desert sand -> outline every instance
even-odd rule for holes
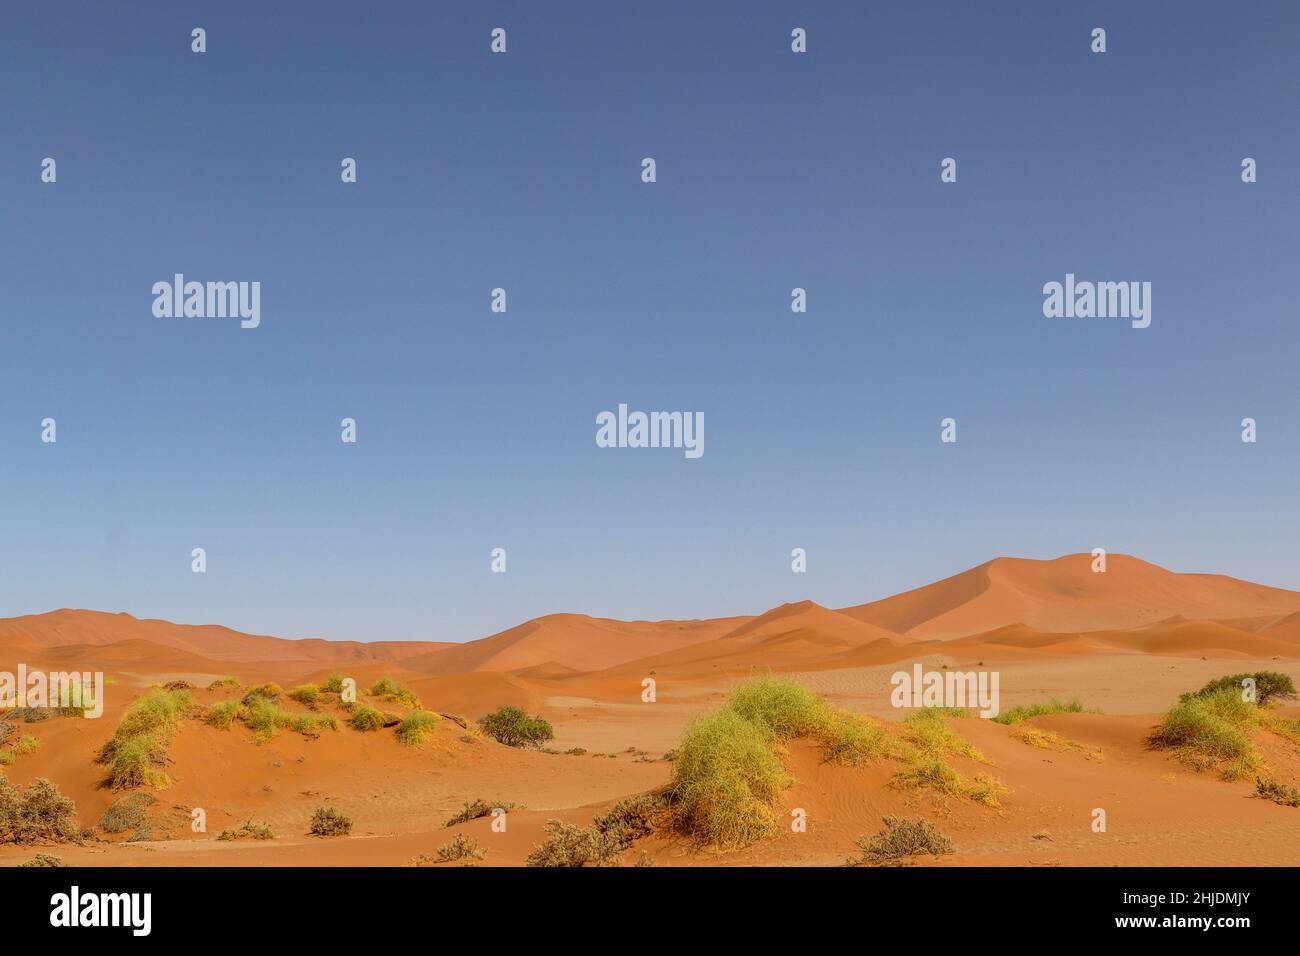
[[[347,726],[312,737],[284,731],[262,744],[240,725],[226,731],[186,718],[168,747],[167,785],[148,811],[151,839],[127,842],[128,833],[104,834],[53,849],[67,865],[259,866],[264,865],[407,865],[464,831],[486,850],[481,866],[521,866],[552,818],[585,825],[621,798],[662,789],[673,779],[670,755],[689,720],[718,706],[737,682],[768,671],[795,678],[838,707],[897,724],[905,713],[890,704],[890,675],[919,661],[929,669],[998,671],[1002,708],[1073,697],[1095,712],[1047,714],[1013,728],[973,716],[951,718],[952,728],[982,751],[1007,789],[996,807],[890,786],[891,762],[851,768],[826,762],[813,742],[795,739],[781,757],[794,782],[779,797],[778,820],[800,807],[807,814],[807,832],[780,831],[744,849],[722,853],[663,829],[638,841],[618,862],[661,866],[840,865],[887,814],[930,819],[956,844],[957,853],[919,860],[923,866],[1293,865],[1300,861],[1300,810],[1256,797],[1254,778],[1229,782],[1148,746],[1147,736],[1180,694],[1226,674],[1271,669],[1300,680],[1300,594],[1212,574],[1176,573],[1129,556],[1110,555],[1106,573],[1093,573],[1088,553],[1048,561],[1000,559],[884,600],[835,610],[805,600],[748,616],[699,621],[622,622],[575,614],[549,615],[467,644],[292,640],[74,609],[0,620],[0,668],[104,671],[104,716],[9,722],[40,745],[0,770],[15,785],[47,777],[76,802],[79,822],[89,829],[118,797],[94,758],[131,702],[154,685],[186,680],[198,706],[230,698],[230,688],[206,689],[225,674],[246,686],[273,680],[286,688],[344,673],[363,688],[386,674],[417,693],[428,710],[466,718],[469,729],[447,718],[422,747],[402,746],[390,730],[363,734]],[[516,705],[553,723],[552,753],[507,747],[472,731],[474,720],[503,705]],[[1277,736],[1258,742],[1272,778],[1300,786],[1300,747]],[[504,833],[493,831],[489,817],[443,827],[463,803],[513,803]],[[355,821],[348,837],[308,836],[312,810],[335,806]],[[1068,751],[1029,747],[1015,732],[1030,726],[1079,744]],[[250,821],[269,825],[275,839],[218,841],[219,831]],[[0,845],[0,866],[31,858],[32,846]],[[192,808],[205,809],[206,832],[191,831]],[[1106,832],[1092,830],[1094,808],[1106,809]],[[656,681],[656,701],[640,699],[645,678]],[[973,775],[982,767],[956,757],[957,769]]]

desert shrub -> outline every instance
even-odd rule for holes
[[[1207,696],[1185,695],[1167,713],[1160,724],[1148,739],[1149,745],[1158,749],[1170,749],[1185,763],[1199,770],[1217,768],[1226,780],[1237,780],[1253,770],[1258,763],[1258,756],[1248,732],[1261,722],[1257,705],[1242,700],[1238,688],[1224,687]]]
[[[410,746],[417,746],[425,742],[441,719],[437,715],[421,710],[414,710],[408,713],[396,730],[396,737],[400,743]]]
[[[97,760],[109,767],[109,782],[114,790],[148,785],[158,788],[167,786],[168,780],[163,768],[166,762],[166,745],[193,699],[185,689],[169,690],[157,689],[140,697],[129,706],[121,719],[113,737],[102,746]]]
[[[65,842],[79,840],[80,833],[75,820],[76,809],[74,801],[61,793],[56,785],[47,779],[39,778],[21,792],[4,778],[0,778],[0,843],[28,844],[46,842]]]
[[[155,802],[155,797],[148,793],[131,793],[118,798],[103,814],[98,823],[99,828],[107,833],[120,833],[138,827],[145,819],[147,808]]]
[[[481,718],[478,723],[484,733],[506,746],[539,748],[554,737],[554,732],[551,724],[539,716],[530,717],[522,709],[511,706],[502,706],[496,711]]]
[[[128,789],[147,785],[159,789],[166,787],[169,782],[164,769],[167,760],[165,747],[154,735],[138,735],[116,743],[109,761],[109,783],[113,790]]]
[[[865,864],[882,865],[899,865],[904,858],[911,856],[949,854],[955,851],[953,843],[923,819],[907,819],[888,816],[884,818],[884,828],[871,838],[859,837],[856,843],[862,854],[859,859],[848,858],[845,865],[854,866]]]
[[[477,842],[462,833],[457,835],[452,842],[441,847],[437,852],[437,861],[442,862],[451,862],[482,859],[486,852]]]
[[[1257,777],[1256,782],[1258,796],[1271,800],[1283,806],[1300,807],[1300,789],[1284,784],[1272,779],[1265,779]]]
[[[649,795],[639,795],[619,800],[609,811],[594,818],[594,828],[607,837],[618,852],[630,846],[635,840],[650,834],[653,829],[652,819],[663,808],[663,798]]]
[[[255,698],[253,702],[247,706],[241,716],[245,723],[259,740],[265,741],[273,738],[278,729],[287,729],[308,737],[318,737],[324,729],[337,730],[339,725],[337,718],[332,715],[311,715],[295,714],[285,710],[266,698]]]
[[[386,718],[383,713],[367,705],[360,705],[353,709],[349,723],[353,728],[363,731],[375,731],[385,726]]]
[[[208,690],[215,690],[232,686],[240,686],[241,683],[239,679],[230,675],[226,675],[211,682],[208,686]]]
[[[946,722],[944,712],[936,708],[925,708],[911,712],[905,719],[904,739],[922,754],[928,756],[952,755],[965,757],[987,763],[987,758],[975,747],[955,732]]]
[[[185,690],[168,691],[164,690],[154,690],[132,702],[120,720],[113,739],[104,746],[111,749],[119,742],[138,736],[153,735],[165,737],[177,728],[185,710],[191,704],[191,695]]]
[[[418,709],[422,706],[420,700],[413,692],[397,683],[393,678],[385,676],[373,684],[368,691],[369,695],[379,697],[387,701]]]
[[[608,860],[613,852],[611,841],[593,827],[583,827],[553,819],[544,826],[548,838],[527,856],[525,862],[528,867],[580,867],[586,865],[600,865]]]
[[[319,686],[312,684],[304,684],[296,687],[290,694],[290,698],[312,708],[317,704],[321,692]]]
[[[17,865],[21,868],[50,868],[61,867],[64,865],[61,859],[55,855],[43,853],[38,853],[32,858]]]
[[[260,823],[255,824],[251,820],[246,822],[237,828],[229,828],[222,831],[216,838],[220,841],[235,841],[243,839],[264,840],[270,840],[275,838],[274,832],[268,825]]]
[[[206,723],[220,729],[230,729],[235,719],[242,717],[245,711],[244,705],[239,700],[229,699],[212,705],[208,710],[204,718]]]
[[[990,719],[996,722],[1007,725],[1015,725],[1033,717],[1063,713],[1080,713],[1087,712],[1082,704],[1076,699],[1062,701],[1052,697],[1048,702],[1019,706],[1002,712]]]
[[[341,694],[344,689],[344,675],[333,673],[320,688],[322,692]]]
[[[312,817],[310,827],[310,833],[314,835],[325,836],[346,835],[350,833],[354,822],[335,807],[322,807],[315,809]]]
[[[506,811],[521,809],[522,805],[507,801],[489,802],[478,798],[473,801],[466,801],[461,809],[443,824],[444,827],[449,827],[490,815],[494,809],[502,809]]]
[[[883,756],[890,756],[894,750],[892,735],[877,723],[861,715],[836,711],[831,713],[819,732],[823,745],[823,753],[827,762],[853,766],[859,766],[870,763]]]
[[[775,825],[773,808],[779,792],[789,780],[769,741],[770,731],[745,719],[733,709],[726,708],[716,713],[695,719],[687,728],[677,752],[670,792],[677,824],[686,833],[722,848],[735,848],[751,843],[772,831]]]
[[[769,736],[777,740],[784,740],[814,734],[825,727],[830,717],[830,708],[819,696],[793,680],[769,676],[762,676],[742,683],[735,688],[726,703],[726,707],[742,718],[765,730]]]
[[[278,684],[271,682],[251,688],[245,695],[241,702],[250,707],[254,702],[260,700],[271,702],[277,702],[283,690]]]
[[[1244,691],[1242,681],[1248,678],[1254,679],[1256,686],[1256,706],[1265,707],[1277,701],[1297,698],[1297,693],[1292,678],[1285,674],[1269,671],[1259,671],[1252,673],[1244,673],[1218,678],[1209,682],[1198,691],[1182,695],[1180,701],[1194,697],[1205,698],[1213,697],[1228,689],[1240,697]]]

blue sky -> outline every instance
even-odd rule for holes
[[[1099,548],[1300,589],[1297,411],[1300,7],[1291,2],[1240,4],[420,3],[134,3],[51,3],[0,10],[0,290],[0,615],[84,606],[296,637],[468,640],[556,610],[645,619],[749,613],[802,597],[837,606],[875,599],[1004,554],[1043,557]],[[261,281],[262,324],[153,317],[151,285],[179,271],[191,279]],[[707,453],[596,448],[595,415],[618,406],[704,412]],[[1043,318],[1041,286],[1065,277],[1152,282],[1153,323]],[[342,157],[358,159],[359,183],[340,183]],[[790,573],[791,548],[808,549],[808,574]],[[489,573],[491,548],[507,548],[508,573]],[[940,184],[939,161],[957,158],[958,183]],[[190,573],[191,548],[208,550],[208,574]],[[792,287],[808,289],[809,312],[790,313]],[[489,53],[489,31],[508,30],[508,53]],[[808,29],[808,54],[789,52],[794,26]],[[943,417],[958,419],[958,443],[939,443]],[[489,312],[489,291],[507,288],[508,313]],[[40,443],[43,417],[58,419],[58,444]],[[338,440],[344,416],[357,418],[358,444]],[[1094,26],[1108,29],[1108,53],[1089,52]],[[207,29],[208,53],[190,53],[192,27]],[[1239,422],[1258,419],[1259,442],[1242,444]],[[1259,182],[1239,181],[1244,156],[1258,160]],[[58,160],[58,183],[39,182],[45,156]],[[639,181],[645,156],[657,159],[658,182]]]

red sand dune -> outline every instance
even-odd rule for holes
[[[835,610],[804,600],[756,615],[698,621],[624,622],[572,614],[552,614],[467,644],[291,640],[93,611],[66,610],[0,621],[0,669],[29,665],[106,671],[111,677],[102,720],[58,718],[18,726],[40,744],[2,771],[19,785],[47,775],[76,800],[82,825],[92,826],[116,795],[102,787],[105,770],[92,760],[133,698],[149,683],[184,676],[200,685],[194,700],[205,705],[241,692],[202,689],[210,677],[233,672],[247,684],[271,680],[288,685],[343,671],[364,688],[379,675],[393,673],[434,710],[474,718],[506,703],[540,713],[556,726],[555,751],[584,747],[586,754],[520,752],[477,737],[448,719],[426,748],[401,747],[391,731],[364,733],[345,727],[310,740],[286,731],[259,746],[244,727],[221,731],[188,718],[168,750],[171,785],[151,812],[155,840],[125,844],[125,834],[57,851],[73,865],[400,865],[449,841],[442,822],[465,801],[480,798],[527,804],[511,814],[509,834],[493,835],[484,819],[461,826],[489,850],[485,864],[520,864],[552,817],[582,824],[620,797],[662,787],[673,771],[664,757],[692,717],[717,705],[736,680],[760,670],[788,671],[842,707],[896,719],[888,703],[889,675],[903,662],[965,666],[997,662],[1005,707],[1070,696],[1107,711],[1036,718],[1033,724],[1105,751],[1104,759],[1029,747],[1006,726],[961,719],[959,730],[996,761],[995,773],[1011,788],[998,812],[958,802],[940,820],[961,851],[938,864],[1293,863],[1299,854],[1295,809],[1252,798],[1253,780],[1232,784],[1190,770],[1144,743],[1162,708],[1210,679],[1261,665],[1300,677],[1300,594],[1216,575],[1178,574],[1124,555],[1110,555],[1106,574],[1092,574],[1090,554],[1045,561],[1001,559],[882,601]],[[930,804],[887,785],[892,768],[829,766],[809,741],[794,741],[785,757],[795,782],[781,797],[782,811],[802,806],[813,824],[806,835],[782,834],[725,859],[671,837],[653,836],[636,847],[659,865],[839,863],[886,813],[923,813]],[[305,835],[310,812],[318,805],[338,806],[358,821],[352,838],[323,840]],[[1300,750],[1272,736],[1259,744],[1269,772],[1290,785],[1300,784]],[[264,843],[215,841],[216,831],[251,819],[272,824],[278,838]],[[1091,808],[1111,808],[1117,827],[1102,837],[1089,830]],[[209,833],[191,833],[185,807],[207,808]],[[653,672],[659,687],[654,706],[641,702],[641,680]],[[30,856],[27,848],[0,847],[0,863],[10,866]]]

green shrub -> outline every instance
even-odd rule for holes
[[[320,688],[323,692],[341,694],[344,689],[344,675],[333,673]]]
[[[230,729],[235,719],[240,718],[245,714],[245,707],[239,700],[229,699],[212,705],[209,709],[204,719],[207,724],[222,729]]]
[[[1156,749],[1170,749],[1185,763],[1198,770],[1216,768],[1226,780],[1237,780],[1254,770],[1258,763],[1258,755],[1248,733],[1261,722],[1257,705],[1242,700],[1238,689],[1226,686],[1208,696],[1186,695],[1168,711],[1161,723],[1149,738],[1149,744]]]
[[[362,731],[375,731],[381,729],[386,724],[386,717],[382,712],[366,705],[358,705],[353,711],[349,722],[353,728]]]
[[[332,715],[302,715],[289,712],[267,699],[258,697],[246,707],[241,716],[245,723],[259,740],[264,741],[272,739],[278,729],[287,729],[308,737],[318,737],[324,729],[337,730],[339,725],[337,718]]]
[[[310,707],[314,707],[318,702],[320,695],[320,688],[313,684],[303,684],[295,688],[290,694],[291,699]]]
[[[425,742],[433,732],[440,719],[437,715],[421,710],[414,710],[408,713],[396,730],[396,737],[400,743],[410,746],[417,746]]]
[[[485,734],[507,746],[524,748],[528,747],[539,748],[554,737],[554,732],[551,724],[539,716],[530,717],[522,709],[511,706],[502,706],[495,712],[479,719],[478,724]]]
[[[0,778],[0,843],[26,844],[75,841],[81,837],[75,820],[76,808],[74,802],[60,792],[57,786],[47,779],[39,778],[21,792],[4,778]]]
[[[368,695],[380,697],[387,701],[418,709],[422,706],[420,700],[413,692],[397,683],[393,678],[385,676],[371,686]]]
[[[688,726],[677,752],[670,791],[678,826],[686,833],[724,849],[745,846],[773,831],[775,822],[773,810],[777,796],[789,779],[769,742],[770,729],[750,722],[729,707],[714,714],[696,719]]]
[[[763,676],[742,683],[735,688],[725,706],[744,719],[765,730],[770,737],[782,741],[797,737],[813,735],[826,727],[830,719],[830,709],[826,703],[811,691],[791,679]]]
[[[1087,712],[1082,704],[1076,699],[1062,701],[1052,697],[1048,702],[1015,707],[1000,713],[991,719],[996,722],[1006,725],[1015,725],[1033,717],[1063,713],[1080,713]],[[1089,711],[1095,714],[1099,711]]]
[[[162,789],[170,783],[164,769],[166,762],[166,748],[154,735],[137,735],[115,744],[109,764],[109,783],[112,789],[117,790],[146,786]]]
[[[890,756],[894,751],[893,739],[884,728],[867,718],[857,714],[834,712],[826,722],[820,733],[823,744],[823,753],[827,762],[851,766],[860,766],[870,763],[883,756]]]
[[[953,853],[955,849],[951,841],[940,833],[927,821],[920,819],[905,819],[887,815],[884,820],[885,827],[871,838],[859,837],[856,843],[862,854],[861,859],[847,859],[846,865],[855,866],[863,864],[886,865],[898,865],[905,857],[923,855],[937,855]]]
[[[1239,697],[1245,692],[1241,682],[1248,678],[1254,679],[1256,686],[1256,705],[1263,707],[1284,699],[1296,699],[1297,693],[1292,678],[1285,674],[1269,671],[1259,671],[1252,673],[1244,673],[1223,677],[1210,681],[1198,691],[1182,695],[1180,701],[1194,697],[1205,698],[1213,697],[1224,691],[1231,691]]]

